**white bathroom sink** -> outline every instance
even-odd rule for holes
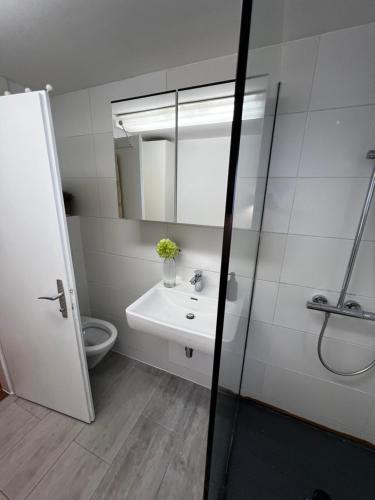
[[[182,282],[178,282],[175,288],[165,288],[162,282],[149,290],[126,309],[128,323],[131,328],[169,340],[200,351],[212,353],[214,349],[217,311],[217,297],[205,296],[203,292],[195,293],[191,286]],[[192,319],[188,319],[187,315],[191,315]]]

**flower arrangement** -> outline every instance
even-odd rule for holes
[[[167,238],[163,238],[158,242],[156,246],[156,250],[158,254],[161,258],[168,259],[173,259],[178,256],[181,250],[180,249],[176,243],[171,240]]]

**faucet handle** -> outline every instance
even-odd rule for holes
[[[203,273],[204,272],[200,269],[196,269],[198,270],[194,270],[194,276],[200,278],[198,277],[202,277]]]

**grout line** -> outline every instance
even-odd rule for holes
[[[1,489],[0,488],[0,492],[7,500],[11,500],[9,496],[8,498],[8,495]]]
[[[284,324],[276,323],[270,323],[265,321],[259,320],[252,320],[252,323],[260,323],[268,326],[282,328],[286,330],[289,330],[297,334],[308,335],[316,338],[319,336],[319,332],[314,332],[306,330],[298,329]],[[354,342],[350,340],[341,339],[336,336],[330,336],[332,335],[326,337],[326,339],[335,342],[346,344],[350,346],[356,347],[366,351],[370,350],[371,352],[375,351],[375,345],[373,349],[367,344],[362,344]],[[254,359],[258,359],[251,356],[247,357]],[[259,359],[258,361],[265,362]]]
[[[309,238],[314,238],[325,239],[354,242],[354,238],[333,236],[302,233],[289,232],[269,231],[264,231],[265,234],[283,234],[287,236],[291,236]],[[371,243],[375,243],[375,240],[369,239],[364,239],[364,238],[360,241]]]
[[[66,446],[58,456],[56,459],[41,477],[38,482],[34,485],[30,491],[26,494],[25,499],[29,498],[30,496],[33,492],[39,485],[49,473],[55,466],[62,456],[67,450],[74,440],[76,438],[73,438]]]
[[[38,423],[42,421],[45,417],[46,415],[42,418],[39,417],[34,414],[26,408],[24,407],[20,404],[15,401],[15,404],[17,404],[17,406],[23,410],[31,416],[36,419]]]
[[[90,450],[80,443],[76,441],[77,437],[78,439],[79,433],[73,441],[76,445],[80,447],[86,451],[90,454],[98,459],[105,464],[109,466],[113,465],[104,459]]]
[[[290,211],[289,216],[288,225],[288,229],[287,233],[289,234],[294,210],[295,206],[296,195],[298,186],[298,180],[302,161],[306,135],[307,125],[309,117],[308,112],[306,112],[303,134],[299,153],[298,164],[296,175],[296,179],[294,184],[294,188],[292,202]],[[309,93],[307,108],[309,111],[311,98],[314,82],[319,52],[320,42],[320,35],[317,38],[317,45],[313,73],[311,81],[311,85]],[[285,252],[284,257],[282,268],[284,267],[285,261]]]
[[[313,73],[312,77],[310,90],[309,93],[307,111],[310,111],[311,101],[314,85],[316,78],[317,69],[319,56],[321,48],[321,41],[322,35],[318,35],[317,38],[317,48],[315,57]]]

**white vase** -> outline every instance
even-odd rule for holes
[[[165,259],[163,263],[163,276],[164,286],[168,288],[172,288],[172,287],[176,286],[176,264],[174,259]]]

